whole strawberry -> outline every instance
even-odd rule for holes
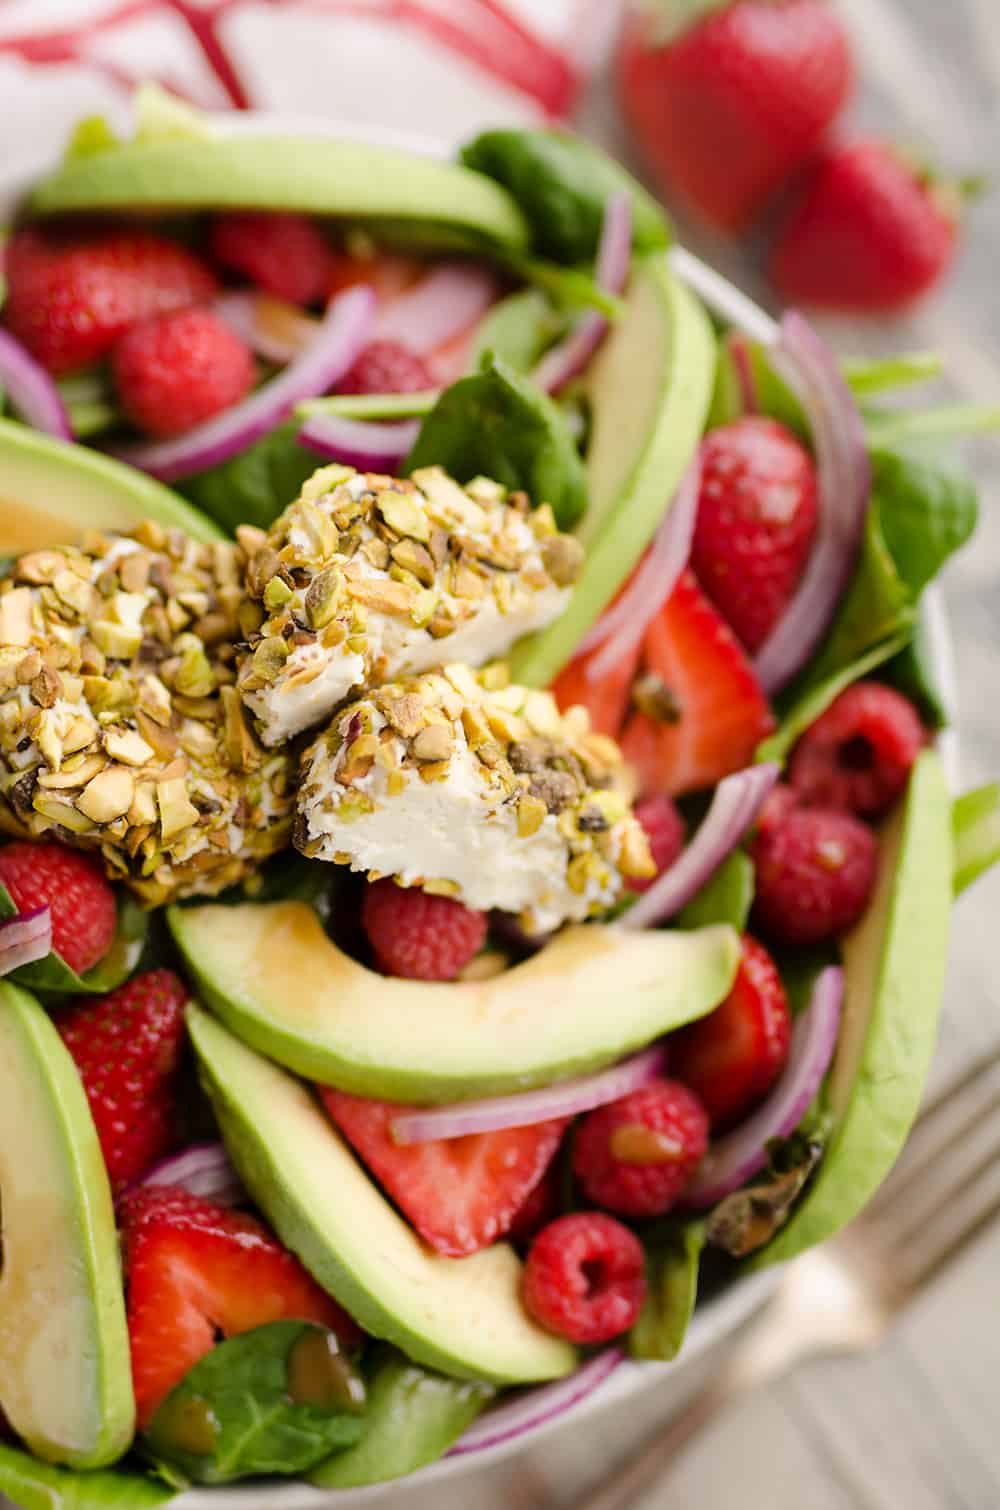
[[[619,83],[622,108],[666,190],[681,193],[695,212],[724,231],[743,230],[772,195],[809,159],[847,98],[853,78],[849,41],[832,5],[817,0],[645,0],[625,32],[619,60]]]
[[[783,299],[846,312],[870,313],[895,311],[912,303],[935,286],[950,266],[957,250],[962,193],[958,186],[933,179],[926,169],[916,166],[890,144],[873,138],[832,147],[815,166],[772,251],[769,272]]]
[[[813,542],[818,517],[816,472],[812,458],[796,437],[774,420],[748,416],[710,432],[703,443],[701,484],[691,563],[701,585],[747,649],[756,653],[777,623],[798,584]]]
[[[54,375],[69,373],[104,358],[128,327],[150,316],[212,298],[218,286],[212,271],[187,249],[158,235],[142,231],[117,231],[101,235],[60,236],[28,229],[17,233],[8,244],[5,262],[7,296],[2,319],[32,354]]]
[[[165,438],[182,434],[242,400],[252,386],[256,369],[249,347],[216,312],[206,307],[194,307],[152,317],[133,326],[122,338],[113,352],[112,369],[123,411],[133,424],[151,436]]]
[[[48,905],[52,920],[52,947],[69,967],[81,975],[102,960],[114,940],[116,928],[116,907],[114,893],[95,859],[55,843],[38,844],[18,841],[0,848],[0,881],[21,913]]]
[[[161,969],[139,974],[110,994],[64,1013],[57,1019],[57,1027],[81,1075],[113,1189],[121,1190],[169,1151],[175,1142],[177,1082],[184,1037],[184,1006],[189,992],[179,977],[170,970]]]
[[[332,251],[317,223],[308,215],[290,212],[234,211],[215,216],[209,235],[210,250],[219,263],[226,268],[242,274],[261,289],[290,302],[305,305],[316,302],[328,292],[332,265]]]

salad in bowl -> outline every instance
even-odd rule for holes
[[[776,323],[677,245],[658,205],[620,168],[582,140],[546,131],[491,131],[446,159],[258,121],[250,132],[177,106],[146,92],[133,141],[83,121],[60,164],[19,203],[5,248],[0,431],[0,1144],[0,1492],[19,1505],[316,1504],[529,1434],[627,1368],[677,1358],[697,1301],[824,1240],[861,1210],[892,1166],[915,1116],[933,1046],[952,899],[1000,855],[996,786],[955,798],[944,770],[949,702],[925,595],[975,525],[976,491],[940,438],[981,424],[979,410],[919,410],[894,392],[936,374],[931,357],[841,363],[801,316]]]

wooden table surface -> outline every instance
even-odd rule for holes
[[[740,1405],[686,1453],[668,1480],[644,1499],[639,1510],[996,1510],[1000,1505],[1000,1228],[995,1228],[919,1303],[886,1346],[863,1360],[820,1361]],[[838,0],[856,35],[866,77],[853,120],[931,148],[949,167],[994,171],[1000,147],[1000,4],[989,0]],[[1000,773],[1000,439],[977,450],[983,509],[980,534],[947,574],[946,591],[957,649],[961,704],[963,784],[971,786]],[[570,1510],[662,1418],[665,1406],[651,1393],[548,1438],[540,1447],[477,1478],[389,1498],[410,1510]],[[947,356],[953,392],[973,400],[1000,402],[1000,192],[976,209],[960,269],[942,294],[904,325],[885,329],[830,327],[844,351],[934,348]],[[1000,1038],[1000,974],[988,947],[1000,916],[1000,874],[993,874],[966,897],[956,917],[947,1005],[935,1074],[939,1082]],[[625,156],[629,155],[608,99],[595,97],[583,126]],[[752,267],[684,230],[688,243],[757,292]]]

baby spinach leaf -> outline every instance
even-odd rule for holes
[[[175,1489],[146,1475],[118,1468],[84,1472],[41,1462],[19,1448],[0,1443],[0,1493],[23,1510],[150,1510],[169,1501],[176,1493]]]
[[[342,394],[306,400],[296,406],[295,414],[300,419],[320,415],[331,415],[362,420],[390,420],[424,416],[432,410],[440,395],[439,389],[421,393],[395,394]]]
[[[890,358],[860,359],[847,359],[841,363],[842,372],[855,395],[859,398],[929,381],[941,375],[944,365],[942,359],[934,352],[900,353]]]
[[[783,763],[797,741],[845,689],[868,675],[906,646],[907,637],[904,631],[878,644],[865,654],[828,673],[820,680],[807,688],[792,701],[774,733],[759,745],[755,753],[755,761]]]
[[[681,911],[676,921],[679,927],[692,930],[718,923],[728,923],[741,933],[746,929],[755,890],[753,865],[748,855],[741,850],[734,850],[723,862],[701,889]]]
[[[296,437],[301,422],[294,420],[281,425],[227,462],[185,479],[176,485],[178,490],[224,529],[233,534],[238,524],[250,524],[266,529],[288,504],[298,497],[303,484],[320,463],[315,453],[298,444]]]
[[[470,371],[478,371],[484,356],[491,352],[519,373],[530,373],[544,352],[563,332],[565,324],[540,289],[528,289],[511,294],[497,303],[480,324],[470,364]]]
[[[937,654],[932,631],[927,619],[924,600],[918,606],[912,638],[886,666],[881,676],[916,704],[924,723],[932,728],[940,729],[949,725],[951,714],[944,689],[941,684]]]
[[[148,914],[125,893],[119,893],[117,909],[117,924],[115,936],[108,951],[102,959],[82,976],[71,969],[56,951],[52,951],[42,959],[19,967],[8,978],[18,984],[37,992],[57,994],[102,994],[115,989],[133,973],[143,952],[148,926]],[[14,916],[18,910],[6,887],[0,882],[0,918]]]
[[[162,1403],[142,1437],[143,1449],[153,1457],[179,1469],[194,1483],[219,1484],[258,1474],[294,1475],[310,1469],[334,1451],[353,1445],[362,1436],[364,1391],[359,1376],[339,1353],[334,1335],[309,1322],[280,1321],[225,1340],[203,1357]]]
[[[995,782],[964,794],[954,802],[952,813],[954,852],[954,894],[958,896],[977,879],[1000,860],[1000,783]]]
[[[606,202],[611,195],[625,191],[631,195],[633,210],[633,246],[642,253],[667,246],[672,238],[669,225],[660,205],[628,172],[597,147],[569,133],[550,129],[494,129],[481,134],[460,150],[462,163],[492,178],[511,191],[531,225],[535,250],[564,263],[591,262],[597,249]]]
[[[647,1248],[647,1298],[639,1318],[629,1334],[629,1350],[635,1358],[656,1361],[671,1361],[680,1353],[696,1302],[700,1261],[705,1242],[705,1227],[702,1221],[692,1221],[676,1227],[670,1232],[649,1241]]]
[[[424,466],[440,465],[461,483],[483,474],[514,490],[524,490],[535,505],[550,503],[560,528],[568,529],[580,518],[586,506],[587,493],[583,462],[573,440],[566,416],[556,403],[502,360],[488,354],[479,373],[462,379],[445,390],[431,414],[426,417],[415,445],[403,468],[407,475]]]
[[[925,455],[914,448],[876,444],[870,447],[873,471],[873,493],[878,502],[882,536],[898,573],[914,600],[938,573],[948,558],[970,538],[977,524],[978,504],[975,483],[943,455]]]

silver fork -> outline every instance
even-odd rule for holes
[[[879,1343],[905,1308],[1000,1215],[1000,1045],[951,1083],[923,1112],[892,1175],[854,1223],[824,1245],[803,1255],[788,1267],[764,1316],[726,1363],[724,1370],[640,1449],[625,1468],[613,1474],[574,1510],[630,1510],[643,1493],[666,1474],[681,1449],[738,1397],[781,1376],[799,1362],[822,1354],[861,1352]]]

